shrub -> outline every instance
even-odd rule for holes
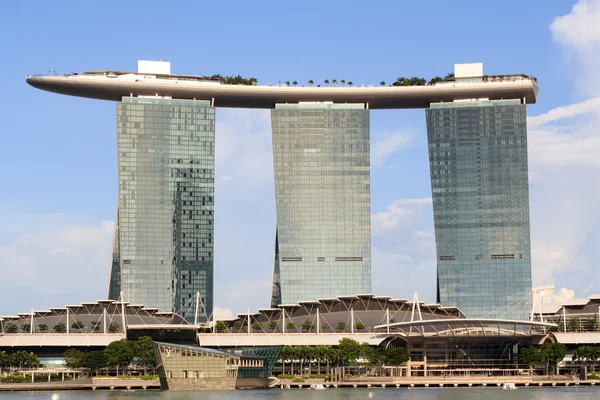
[[[295,377],[295,375],[291,374],[281,374],[277,376],[280,379],[294,379]]]
[[[299,377],[296,377],[292,379],[292,382],[299,383],[303,383],[304,381],[304,379]]]

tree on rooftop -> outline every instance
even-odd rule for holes
[[[62,333],[66,332],[66,325],[63,323],[58,323],[54,326],[53,330],[58,333]]]
[[[295,79],[292,84],[295,86],[299,85],[298,84],[298,83]]]
[[[253,323],[252,321],[251,327],[253,330],[260,331],[262,330],[262,327],[259,322],[255,321]]]
[[[336,85],[337,83],[337,79],[333,79],[332,82],[333,85]]]
[[[346,82],[343,78],[340,82],[341,84],[345,84]]]
[[[342,321],[339,321],[337,324],[336,328],[339,332],[340,331],[344,332],[346,328],[346,323]]]
[[[324,82],[327,86],[329,83],[330,83],[328,79],[325,79]]]
[[[358,330],[362,330],[366,329],[366,328],[365,324],[361,321],[357,321],[355,325],[355,328]]]
[[[443,80],[443,78],[437,76],[433,78],[428,82],[428,85],[434,85],[439,82],[442,82]]]
[[[350,80],[348,83],[349,86],[352,86],[353,84],[352,80],[351,82]]]
[[[226,322],[224,321],[217,321],[215,325],[217,332],[222,332],[226,330],[227,330],[228,326]]]
[[[4,331],[7,333],[13,333],[17,332],[18,328],[14,323],[10,323],[4,326]]]
[[[291,330],[296,329],[296,326],[294,322],[290,321],[286,323],[286,329]]]
[[[20,328],[21,332],[28,333],[29,333],[31,329],[31,325],[28,323],[24,323],[26,324],[22,324]]]
[[[454,72],[450,72],[446,74],[445,79],[447,79],[454,78],[455,76]]]
[[[273,320],[269,322],[268,327],[271,331],[275,331],[275,328],[276,330],[278,324],[277,323],[277,322]]]
[[[386,82],[382,80],[380,83],[381,86],[385,86]]]
[[[285,84],[288,86],[290,86],[290,81],[288,80],[289,81],[285,81]]]
[[[84,328],[84,324],[80,321],[75,321],[71,326],[71,328],[80,330]]]
[[[48,325],[46,324],[40,324],[39,326],[38,324],[38,329],[40,332],[44,332],[48,331]]]
[[[117,323],[115,322],[111,322],[108,327],[108,331],[111,333],[115,333],[119,331],[119,327]]]
[[[309,86],[310,85],[313,85],[314,83],[314,82],[312,79],[308,81]]]

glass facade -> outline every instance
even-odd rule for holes
[[[526,106],[518,100],[500,100],[496,101],[472,101],[432,104],[426,113],[437,257],[438,302],[447,306],[457,306],[469,317],[491,317],[517,319],[527,319],[531,306],[531,269],[526,115]]]
[[[276,197],[277,227],[272,305],[294,303],[301,301],[371,292],[370,223],[370,161],[369,112],[362,104],[301,103],[297,104],[278,104],[271,114]]]
[[[206,101],[178,100],[151,98],[124,98],[117,106],[118,171],[119,175],[118,234],[113,251],[109,296],[114,299],[122,290],[126,301],[175,312],[193,323],[196,307],[195,293],[200,292],[199,321],[205,321],[213,309],[213,276],[215,109]]]

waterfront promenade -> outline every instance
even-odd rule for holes
[[[102,378],[84,378],[62,381],[41,382],[29,383],[0,383],[0,391],[42,391],[65,390],[138,390],[160,389],[160,383],[158,379],[145,380],[141,379],[124,379]]]
[[[472,376],[472,377],[443,377],[381,378],[354,378],[336,382],[326,382],[321,379],[306,380],[302,382],[295,382],[291,380],[280,380],[278,387],[282,389],[305,389],[310,388],[311,384],[322,384],[327,388],[403,388],[407,389],[440,388],[499,388],[505,383],[514,383],[519,388],[560,387],[600,387],[600,380],[580,380],[574,377],[558,376],[509,376],[503,377],[499,376],[483,377]]]

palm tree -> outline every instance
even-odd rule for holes
[[[7,351],[0,351],[0,376],[2,376],[2,368],[8,366],[9,360],[9,355],[5,352]]]
[[[333,85],[336,85],[337,84],[337,80],[335,79],[333,79],[332,82]]]
[[[385,81],[381,81],[380,84],[381,86],[385,86]]]
[[[327,78],[326,80],[325,78],[324,83],[328,85],[329,84],[329,80]]]
[[[345,84],[346,82],[343,78],[340,82],[341,84]]]
[[[348,83],[349,86],[352,86],[353,84],[352,80],[351,82],[350,80]]]
[[[285,374],[285,361],[289,358],[290,352],[290,347],[288,346],[284,346],[280,352],[280,357],[282,365],[282,374]]]
[[[288,80],[289,81],[285,81],[285,83],[288,87],[290,85],[290,81]]]
[[[452,72],[450,72],[446,74],[445,79],[452,78],[456,77],[454,76],[456,75]]]
[[[314,82],[312,79],[308,81],[309,86],[310,85],[313,85],[314,83]]]
[[[298,83],[295,79],[292,84],[295,86],[299,85],[298,84]]]

